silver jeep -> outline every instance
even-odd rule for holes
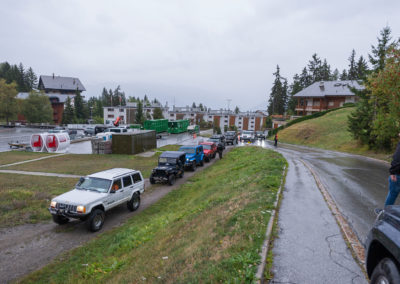
[[[104,171],[80,178],[74,189],[52,199],[49,210],[52,215],[54,221],[58,224],[64,224],[68,222],[70,218],[79,219],[86,222],[88,229],[94,232],[100,230],[104,224],[105,212],[114,207],[126,202],[128,209],[134,212],[140,205],[140,196],[145,190],[143,177],[140,171],[122,168],[116,168]]]

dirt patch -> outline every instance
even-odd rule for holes
[[[163,197],[168,193],[177,188],[196,173],[212,165],[219,158],[216,158],[209,163],[205,163],[204,167],[198,167],[196,172],[185,172],[183,179],[177,179],[174,186],[162,185],[157,185],[152,188],[146,179],[146,191],[142,197],[142,202],[140,208],[133,213],[127,210],[125,203],[111,210],[106,213],[106,220],[104,226],[100,232],[94,233],[89,232],[86,228],[85,223],[75,220],[63,226],[59,226],[52,222],[36,224],[30,224],[7,228],[0,230],[0,283],[6,283],[21,277],[46,265],[58,256],[65,252],[81,245],[101,234],[124,223],[128,218],[132,218],[140,212],[153,204]],[[226,152],[227,152],[233,147],[229,147]]]

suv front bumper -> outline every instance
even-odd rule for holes
[[[49,207],[51,208],[48,208],[49,212],[53,215],[58,215],[71,218],[80,218],[84,217],[88,215],[87,213],[81,213],[73,212],[63,209],[53,208]]]

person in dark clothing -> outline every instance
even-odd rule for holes
[[[274,146],[277,147],[278,140],[278,136],[276,133],[274,140]]]
[[[397,145],[391,164],[391,166],[389,170],[390,174],[389,181],[389,191],[385,202],[385,206],[394,204],[398,195],[399,195],[400,189],[400,141]],[[399,136],[400,138],[400,134],[399,132]]]
[[[220,143],[218,143],[217,150],[218,154],[220,159],[222,159],[222,153],[224,149],[224,146]]]

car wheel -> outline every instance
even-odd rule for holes
[[[200,162],[199,164],[201,167],[204,166],[204,157]]]
[[[138,209],[140,205],[140,194],[137,192],[135,192],[132,196],[132,198],[127,202],[127,206],[130,211],[134,211]]]
[[[195,171],[197,166],[196,163],[196,162],[195,160],[192,164],[192,171]]]
[[[102,227],[104,223],[105,215],[104,211],[100,209],[94,209],[90,214],[90,215],[87,221],[87,226],[90,231],[94,232],[99,231]]]
[[[168,179],[168,183],[169,185],[173,185],[175,182],[175,175],[173,174],[171,174]]]
[[[208,162],[206,163],[210,162],[210,157],[208,156],[206,157],[205,158],[205,162]]]
[[[383,258],[374,269],[371,278],[371,284],[386,283],[390,284],[393,283],[400,283],[400,275],[396,265],[390,258]]]
[[[183,169],[182,171],[179,175],[179,178],[183,178],[184,174],[184,173]]]
[[[53,221],[56,223],[60,225],[65,224],[69,222],[69,219],[63,216],[59,215],[52,215]]]
[[[155,184],[155,180],[151,175],[149,179],[150,183],[151,184]]]

